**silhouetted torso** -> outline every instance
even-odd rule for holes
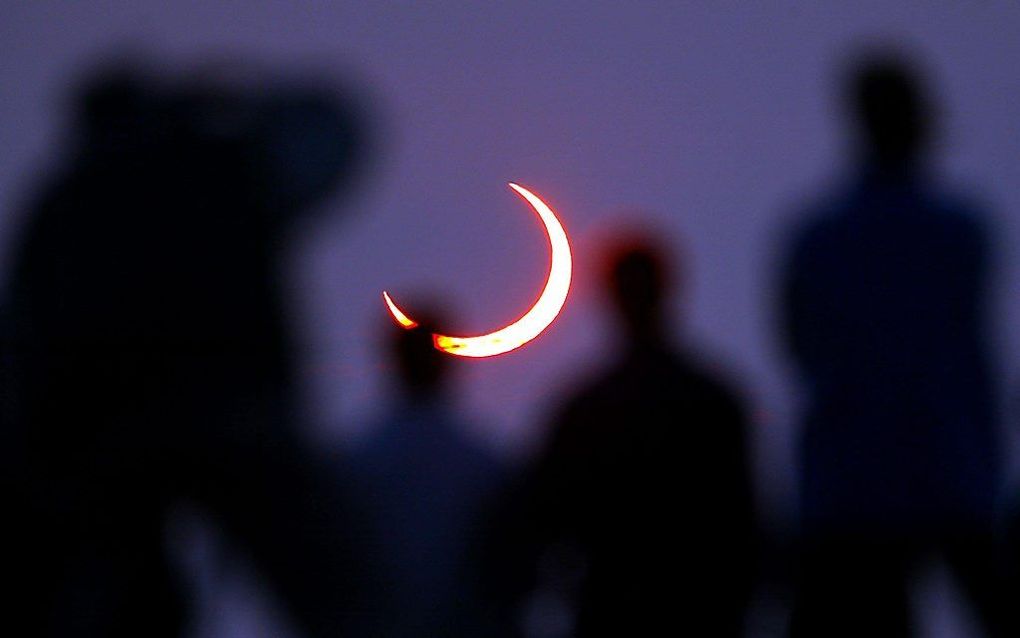
[[[752,571],[753,518],[745,445],[745,424],[742,407],[731,391],[684,356],[656,347],[632,350],[599,378],[569,400],[554,421],[550,441],[538,465],[530,493],[535,502],[537,533],[543,544],[564,543],[579,552],[585,564],[581,585],[576,636],[667,635],[688,627],[711,627],[711,635],[739,635]]]
[[[503,477],[500,465],[490,452],[471,439],[471,430],[444,401],[434,398],[414,401],[399,401],[385,418],[378,420],[371,438],[353,452],[352,460],[360,510],[366,518],[371,536],[367,551],[379,585],[379,614],[367,635],[396,638],[423,636],[472,636],[492,635],[482,606],[478,560],[492,501]]]
[[[808,404],[803,442],[804,514],[809,525],[837,528],[877,527],[914,533],[929,526],[989,521],[998,477],[991,380],[984,334],[988,260],[986,231],[979,211],[960,200],[943,195],[920,175],[909,171],[893,173],[871,169],[835,200],[816,209],[795,242],[786,274],[787,340],[806,381]]]

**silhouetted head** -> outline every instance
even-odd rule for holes
[[[670,285],[665,251],[650,240],[642,237],[619,241],[607,251],[605,284],[627,338],[631,343],[654,342],[662,339],[665,320],[663,312]]]
[[[416,313],[418,325],[410,330],[395,326],[392,341],[392,350],[403,391],[413,398],[425,398],[442,394],[445,383],[449,356],[435,348],[432,337],[437,323],[433,315],[426,313]]]
[[[115,67],[102,70],[89,78],[79,90],[77,98],[77,125],[81,149],[93,156],[119,152],[156,142],[152,137],[154,126],[169,126],[167,122],[160,117],[159,108],[153,101],[155,95],[145,87],[135,71],[125,67]]]
[[[910,164],[917,160],[929,144],[933,128],[931,108],[921,75],[911,62],[901,55],[884,53],[867,56],[856,63],[847,82],[846,97],[848,106],[859,127],[863,152],[872,160],[882,164]]]

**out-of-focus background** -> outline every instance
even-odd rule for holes
[[[316,216],[289,237],[288,272],[295,291],[293,316],[303,337],[303,379],[313,430],[325,440],[360,435],[366,414],[385,393],[380,337],[387,318],[379,292],[434,290],[450,303],[451,333],[483,332],[517,317],[535,297],[547,270],[547,244],[534,217],[505,184],[511,180],[532,188],[558,212],[574,245],[576,282],[561,317],[535,342],[509,355],[458,365],[465,406],[477,417],[493,447],[513,458],[525,457],[541,435],[540,425],[552,399],[574,382],[605,330],[592,277],[590,250],[616,221],[631,214],[666,232],[689,267],[690,294],[676,301],[676,329],[690,333],[737,377],[753,403],[756,476],[768,523],[781,529],[792,518],[794,395],[773,322],[781,235],[806,199],[831,183],[844,167],[846,142],[836,94],[839,64],[856,46],[877,40],[897,42],[921,57],[938,91],[942,144],[938,157],[948,181],[990,206],[1000,239],[998,361],[1007,398],[1020,393],[1020,278],[1020,87],[1013,61],[1020,59],[1020,6],[1012,3],[904,2],[804,3],[445,3],[161,2],[124,2],[6,2],[0,11],[0,281],[35,181],[52,164],[68,125],[61,99],[78,76],[106,56],[139,51],[169,68],[231,66],[231,58],[253,59],[273,68],[294,68],[358,88],[373,106],[379,137],[374,161],[342,215]],[[961,635],[966,621],[948,604],[928,624],[930,635]],[[935,577],[924,596],[952,598],[950,587]],[[225,635],[256,635],[268,625],[255,620],[247,632],[236,621]]]

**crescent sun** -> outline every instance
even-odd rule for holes
[[[452,355],[477,358],[495,356],[518,348],[537,337],[552,323],[564,305],[569,289],[572,271],[572,258],[570,246],[566,233],[554,212],[537,196],[527,189],[515,183],[509,183],[510,187],[529,203],[544,225],[551,251],[550,269],[543,291],[537,300],[525,314],[512,323],[496,331],[477,336],[463,337],[433,334],[435,347]],[[384,290],[383,298],[391,314],[400,325],[409,329],[418,324],[403,312]]]

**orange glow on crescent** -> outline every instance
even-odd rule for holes
[[[528,202],[543,222],[550,243],[551,259],[549,274],[544,289],[535,304],[519,319],[499,330],[479,336],[461,337],[433,334],[435,347],[455,356],[480,358],[493,356],[513,350],[534,339],[545,330],[557,316],[565,303],[570,284],[572,269],[572,259],[570,247],[566,234],[554,212],[538,197],[528,190],[514,183],[508,185]],[[385,290],[383,298],[395,320],[406,329],[418,325],[398,308]]]

